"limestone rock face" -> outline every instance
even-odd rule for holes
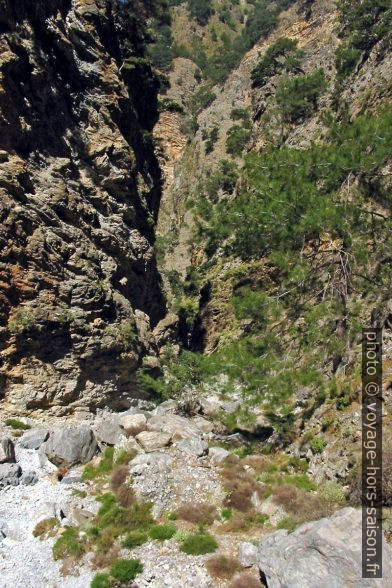
[[[392,556],[391,549],[384,541],[383,550],[383,580],[361,579],[361,539],[362,533],[361,512],[352,508],[345,508],[330,517],[304,524],[291,534],[281,530],[261,540],[258,550],[257,563],[262,577],[266,578],[266,584],[270,588],[339,588],[343,586],[354,586],[363,588],[390,585],[392,581]]]
[[[156,216],[160,197],[160,173],[149,133],[157,120],[157,81],[148,65],[128,61],[143,56],[143,38],[131,17],[116,3],[105,0],[40,0],[30,3],[19,0],[2,0],[0,12],[0,217],[0,396],[20,412],[42,409],[62,414],[78,407],[128,406],[128,400],[137,395],[134,373],[145,357],[158,354],[152,330],[165,315],[165,304],[154,255],[153,221]]]

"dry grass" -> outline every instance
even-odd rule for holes
[[[238,463],[233,465],[227,465],[222,469],[223,485],[228,494],[224,502],[224,506],[246,512],[250,511],[253,507],[251,499],[252,495],[257,492],[261,498],[263,490],[261,485],[244,469],[243,465]]]
[[[243,573],[235,578],[230,584],[229,588],[261,588],[263,585],[256,577],[248,573]]]
[[[133,488],[129,486],[124,484],[118,488],[115,494],[118,502],[121,506],[126,508],[130,506],[136,502],[136,497]]]
[[[299,524],[331,515],[334,511],[334,505],[324,500],[319,496],[309,493],[290,485],[282,485],[274,488],[273,497],[274,502],[282,506],[285,510],[296,518]]]
[[[210,575],[214,578],[225,579],[229,579],[233,577],[235,573],[241,569],[241,564],[239,560],[235,557],[230,556],[222,554],[217,555],[213,556],[206,561],[206,567]]]
[[[129,473],[129,467],[124,465],[121,465],[116,467],[111,476],[110,486],[113,491],[116,492],[118,491],[120,487],[124,484]]]
[[[265,518],[261,515],[260,515],[253,509],[246,513],[242,512],[237,512],[228,520],[219,527],[218,531],[220,534],[225,533],[242,533],[247,532],[251,529],[255,527],[259,527],[265,522]]]
[[[211,525],[214,521],[216,514],[216,507],[212,505],[204,504],[200,504],[186,503],[181,506],[176,512],[178,518],[195,524],[207,525]]]
[[[106,551],[100,551],[95,553],[91,561],[93,570],[96,570],[110,567],[114,561],[119,557],[120,551],[117,546],[111,548]]]

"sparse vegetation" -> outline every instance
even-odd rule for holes
[[[5,426],[9,426],[13,429],[18,430],[27,430],[31,429],[31,425],[30,425],[19,420],[14,418],[9,418],[4,420]]]

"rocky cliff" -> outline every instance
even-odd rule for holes
[[[105,0],[64,0],[28,2],[23,0],[2,0],[0,4],[0,299],[0,390],[5,404],[20,410],[56,408],[70,410],[78,406],[118,405],[135,395],[134,371],[143,362],[156,369],[155,343],[150,331],[165,314],[165,303],[154,255],[154,224],[160,200],[161,178],[150,134],[157,118],[157,92],[159,84],[145,56],[145,32],[143,24],[150,15],[145,3],[128,3]]]

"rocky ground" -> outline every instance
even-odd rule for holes
[[[100,507],[97,496],[110,490],[110,478],[88,479],[83,473],[86,467],[98,468],[103,459],[99,452],[114,446],[115,455],[128,452],[127,485],[132,486],[138,500],[152,503],[152,514],[158,523],[176,525],[176,535],[165,541],[149,541],[131,550],[118,547],[115,557],[139,559],[144,567],[134,586],[155,588],[188,586],[196,588],[261,586],[260,577],[271,587],[291,586],[315,586],[311,569],[319,569],[318,586],[339,586],[339,575],[346,575],[348,586],[359,577],[358,551],[360,543],[360,512],[348,507],[331,518],[306,524],[306,539],[302,527],[289,536],[285,530],[276,531],[276,527],[286,514],[284,508],[274,503],[275,497],[262,495],[263,483],[257,481],[256,471],[261,465],[261,456],[240,460],[229,446],[239,438],[226,440],[230,451],[222,447],[222,436],[216,432],[216,425],[208,415],[184,416],[183,407],[175,401],[167,401],[156,407],[140,400],[138,405],[122,413],[103,412],[65,423],[57,419],[46,421],[23,420],[3,423],[0,442],[0,569],[3,587],[88,587],[97,570],[93,551],[89,551],[76,561],[71,559],[54,560],[52,548],[68,527],[77,529],[82,542]],[[181,551],[181,544],[187,534],[196,532],[198,524],[170,514],[190,507],[213,507],[214,515],[209,522],[208,533],[216,539],[218,546],[214,554],[189,555]],[[256,524],[229,529],[222,514],[229,495],[234,496],[239,487],[233,486],[230,494],[226,485],[230,473],[250,487],[241,486],[243,504],[250,500],[252,513],[264,517]],[[210,567],[211,555],[228,557],[234,567],[227,577],[214,575]],[[56,520],[53,536],[34,536],[38,522]],[[385,544],[385,573],[392,577],[390,565],[390,548]],[[296,568],[297,552],[301,552],[302,567],[294,576],[291,570]],[[328,559],[317,549],[320,542],[327,542]],[[208,412],[217,400],[204,398],[204,408]],[[241,514],[242,504],[236,504],[234,520]],[[100,564],[104,572],[109,565],[107,561]],[[357,586],[369,586],[359,580]],[[22,432],[23,425],[32,427]]]

